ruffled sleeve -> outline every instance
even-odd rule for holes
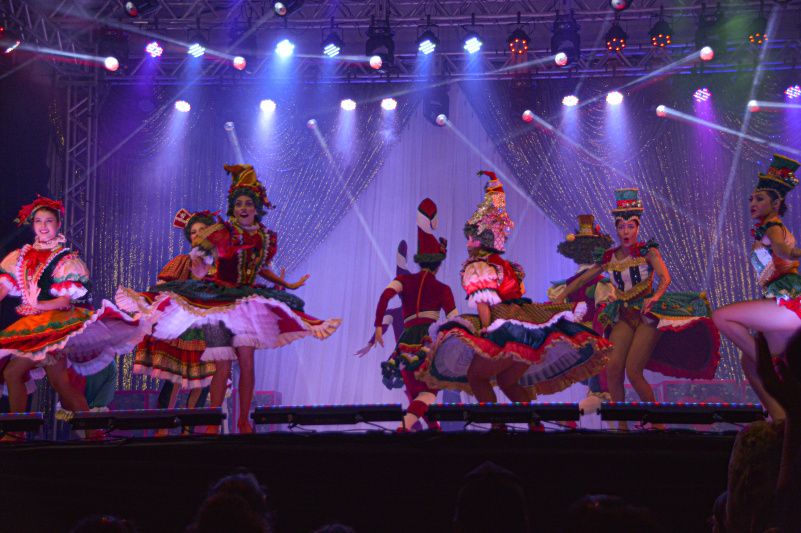
[[[91,285],[90,281],[88,268],[84,262],[75,254],[70,254],[60,260],[53,272],[53,283],[50,289],[51,295],[58,297],[67,296],[72,300],[78,300],[87,294],[88,290]]]
[[[156,278],[159,282],[182,281],[187,280],[191,278],[191,268],[190,255],[186,254],[181,254],[169,261],[162,269]]]
[[[483,260],[469,262],[463,267],[462,274],[462,284],[467,294],[468,302],[471,308],[476,308],[478,303],[485,303],[491,305],[499,304],[502,300],[499,294],[500,285],[503,280],[502,272],[494,266]]]
[[[15,250],[7,255],[0,263],[0,284],[8,289],[8,294],[17,297],[21,296],[21,292],[17,283],[16,274],[17,265],[20,253],[20,250]]]

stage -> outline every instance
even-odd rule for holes
[[[247,436],[183,437],[124,439],[96,443],[76,442],[59,443],[39,442],[0,446],[2,519],[15,532],[65,531],[82,516],[94,513],[115,514],[135,520],[141,532],[181,531],[191,520],[209,485],[240,466],[254,472],[268,490],[277,532],[307,532],[334,520],[350,525],[360,532],[449,532],[459,483],[465,474],[488,459],[515,473],[524,481],[535,531],[560,531],[560,522],[568,505],[582,495],[603,493],[622,496],[631,503],[649,507],[668,531],[709,531],[706,521],[715,498],[725,490],[728,458],[734,441],[734,433],[571,431],[526,432],[501,434],[475,431],[401,434],[377,431],[359,433],[294,431]]]

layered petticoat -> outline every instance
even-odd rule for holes
[[[258,348],[276,348],[305,337],[312,336],[321,340],[330,336],[342,324],[340,319],[321,320],[303,313],[303,300],[286,292],[259,287],[242,286],[231,288],[201,280],[189,280],[164,283],[150,288],[148,292],[141,293],[122,287],[117,291],[116,301],[120,308],[132,313],[138,313],[155,323],[151,336],[163,340],[175,340],[189,329],[207,325],[222,325],[233,333],[233,346],[248,346]]]
[[[778,305],[786,308],[794,313],[801,318],[801,275],[794,273],[788,273],[767,284],[764,289],[765,297],[775,299]]]
[[[611,327],[620,320],[626,320],[634,329],[640,320],[653,324],[662,333],[645,368],[667,376],[694,379],[713,379],[720,360],[720,335],[711,318],[711,309],[705,294],[696,292],[676,292],[664,294],[653,306],[650,312],[644,316],[640,312],[645,298],[638,298],[627,301],[618,300],[607,304],[598,319],[605,327]]]
[[[512,359],[530,366],[519,382],[530,393],[532,400],[539,394],[553,394],[600,372],[606,363],[611,344],[592,330],[578,323],[586,309],[586,304],[535,304],[525,298],[491,306],[491,323],[484,335],[480,334],[480,322],[477,315],[462,315],[451,320],[431,325],[431,337],[435,339],[415,376],[431,387],[462,390],[472,394],[467,378],[467,372],[474,358],[481,357],[490,360]]]
[[[148,336],[137,346],[134,358],[133,372],[172,382],[185,390],[205,387],[209,385],[215,370],[215,363],[203,361],[202,357],[206,347],[205,339],[202,330],[195,328],[187,331],[175,340],[167,341]]]
[[[431,323],[423,323],[405,329],[399,339],[396,348],[387,360],[381,364],[382,380],[387,389],[404,388],[404,382],[402,374],[403,370],[414,372],[423,364],[424,357],[421,351],[425,345],[430,343],[429,330]]]
[[[55,310],[24,316],[0,333],[0,360],[17,357],[29,359],[39,367],[51,365],[63,357],[76,373],[86,376],[94,374],[106,368],[116,355],[129,353],[144,336],[149,325],[124,313],[110,302],[104,300],[100,308],[96,310],[74,307],[68,310]],[[44,373],[40,370],[31,374],[36,379],[43,377]]]

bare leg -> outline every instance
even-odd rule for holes
[[[25,385],[25,381],[29,371],[35,367],[35,363],[29,359],[18,357],[11,360],[4,369],[3,374],[8,390],[10,409],[11,412],[22,412],[26,411],[27,405],[27,391]]]
[[[238,387],[239,403],[239,418],[237,424],[240,433],[253,433],[253,428],[249,420],[250,410],[254,392],[255,378],[254,358],[255,348],[242,346],[236,348],[240,374]]]
[[[419,419],[422,413],[416,412],[412,412],[413,410],[410,403],[410,408],[403,417],[403,428],[410,430]],[[436,402],[436,394],[425,391],[419,393],[412,402],[421,402],[429,406]]]
[[[659,339],[661,334],[654,326],[644,323],[640,323],[634,333],[633,339],[628,351],[626,362],[626,374],[630,382],[639,396],[640,400],[647,402],[655,402],[655,397],[652,388],[645,378],[643,372]]]
[[[187,402],[187,408],[195,408],[201,392],[202,388],[191,389]]]
[[[612,342],[613,346],[606,369],[608,385],[609,390],[612,401],[620,402],[625,401],[624,374],[626,366],[626,361],[628,353],[634,337],[634,331],[625,321],[621,320],[612,329],[609,340]]]
[[[479,402],[497,402],[497,397],[494,391],[490,380],[498,373],[498,366],[495,362],[486,360],[479,356],[475,355],[467,372],[467,378],[474,395]]]
[[[722,334],[731,340],[743,353],[741,360],[743,370],[749,383],[772,418],[776,420],[785,418],[784,409],[765,390],[756,372],[756,348],[755,341],[749,330],[763,332],[770,341],[770,348],[775,356],[782,352],[791,336],[801,328],[801,318],[791,311],[776,304],[774,300],[766,299],[736,303],[720,308],[713,313],[713,319]]]
[[[45,367],[46,374],[50,383],[59,395],[62,405],[70,411],[77,412],[90,410],[86,399],[84,395],[70,383],[66,370],[66,358],[62,357],[55,364]]]
[[[224,400],[228,381],[231,371],[231,360],[219,360],[215,362],[215,369],[210,386],[210,406],[214,408],[221,407]],[[218,434],[220,429],[219,426],[207,426],[206,434]]]
[[[496,380],[499,387],[510,400],[514,402],[527,402],[531,401],[531,397],[527,390],[518,383],[529,367],[527,364],[520,362],[514,362],[509,367],[498,374]]]

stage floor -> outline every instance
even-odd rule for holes
[[[65,531],[82,516],[94,513],[118,514],[135,520],[142,532],[183,531],[211,483],[240,466],[252,470],[269,490],[278,532],[307,532],[327,522],[338,521],[355,527],[358,532],[448,532],[461,477],[488,459],[518,474],[526,484],[535,531],[557,531],[566,506],[584,494],[614,494],[650,508],[670,531],[709,531],[706,520],[714,500],[725,488],[727,463],[735,434],[700,434],[684,432],[635,432],[623,433],[578,431],[502,434],[474,432],[400,434],[376,432],[358,433],[273,433],[248,436],[172,437],[161,439],[132,439],[95,443],[74,442],[62,443],[40,442],[0,446],[0,529],[7,531]]]

